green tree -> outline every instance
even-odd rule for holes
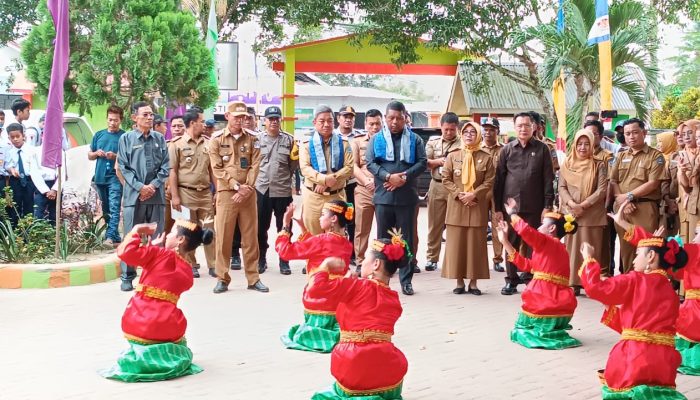
[[[675,129],[680,123],[689,119],[696,119],[700,118],[700,87],[695,87],[687,90],[678,96],[672,95],[667,96],[662,105],[662,109],[652,112],[652,125],[656,128],[664,128]]]
[[[542,84],[546,87],[550,87],[563,69],[566,76],[575,82],[578,100],[568,113],[567,124],[570,134],[582,125],[583,117],[592,107],[593,99],[599,96],[600,80],[599,58],[597,46],[589,46],[587,42],[588,34],[595,20],[595,4],[588,0],[572,0],[565,3],[566,24],[563,32],[558,32],[555,23],[545,24],[525,29],[521,35],[517,35],[515,42],[526,41],[541,42],[545,49],[545,56],[540,73]],[[659,71],[657,65],[658,36],[654,27],[656,16],[649,8],[635,1],[625,0],[612,4],[609,10],[611,31],[612,53],[613,86],[625,92],[633,102],[638,116],[645,118],[649,116],[651,96],[659,89]]]
[[[676,80],[676,85],[683,90],[695,87],[700,87],[700,22],[695,22],[689,32],[684,35],[684,43],[679,49],[679,54],[671,58],[678,70],[675,76]]]
[[[216,100],[219,91],[209,81],[208,74],[213,62],[206,48],[193,16],[189,13],[180,11],[173,0],[72,0],[70,14],[70,38],[71,54],[69,66],[70,71],[65,83],[65,105],[79,105],[81,113],[88,112],[94,104],[116,104],[127,109],[135,102],[141,100],[152,100],[158,96],[180,104],[195,103],[203,107],[210,107]],[[22,58],[27,67],[28,77],[37,84],[37,92],[45,95],[48,91],[53,55],[54,26],[47,8],[43,3],[39,10],[42,22],[32,30],[22,46]]]
[[[39,0],[0,0],[0,10],[2,10],[2,17],[0,20],[0,46],[25,36],[33,26],[37,24],[38,19],[37,8],[39,4]]]

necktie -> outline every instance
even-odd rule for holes
[[[25,171],[24,167],[21,152],[22,154],[22,149],[18,150],[18,168],[20,175],[20,183],[22,187],[25,187],[27,183],[26,178]]]

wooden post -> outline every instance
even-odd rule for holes
[[[57,168],[57,177],[58,183],[57,187],[56,204],[56,216],[55,227],[56,231],[55,240],[55,258],[58,259],[60,258],[60,242],[61,238],[60,236],[61,224],[62,192],[62,173],[61,168],[63,167],[59,165]]]

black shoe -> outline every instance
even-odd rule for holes
[[[417,264],[414,264],[413,267],[413,273],[421,273],[421,270]]]
[[[215,268],[208,268],[208,272],[210,276],[216,278],[217,276],[216,271],[215,273]]]
[[[577,297],[581,296],[581,287],[579,286],[574,286],[573,289],[574,295]]]
[[[501,293],[503,295],[512,295],[518,292],[517,289],[517,285],[514,285],[510,283],[508,283],[502,288]]]
[[[249,285],[247,288],[247,289],[252,290],[254,290],[265,293],[269,292],[269,288],[264,285],[259,279],[254,285]]]
[[[197,267],[193,266],[192,269],[194,279],[195,278],[200,278],[200,276],[199,271]]]
[[[477,288],[468,288],[467,292],[468,294],[472,294],[477,296],[481,296],[482,294],[482,292]]]
[[[263,274],[267,269],[267,263],[265,259],[260,259],[258,262],[258,270],[259,274]]]
[[[307,274],[307,272],[306,267],[303,267],[302,272],[302,274]]]
[[[503,267],[502,263],[494,263],[493,269],[497,272],[505,272],[505,268]]]
[[[230,269],[233,270],[241,270],[242,263],[241,260],[240,256],[235,255],[233,256],[232,257],[230,263]]]
[[[454,294],[463,294],[467,292],[465,288],[466,287],[456,287],[453,291]]]
[[[122,280],[120,288],[122,292],[123,291],[126,292],[131,291],[135,288],[133,288],[132,280]]]
[[[424,268],[425,268],[426,271],[433,271],[437,270],[438,267],[437,262],[433,262],[431,261],[426,264]]]
[[[280,273],[283,275],[289,275],[292,273],[289,264],[289,262],[282,260],[280,260],[279,265],[280,269]]]
[[[522,283],[526,285],[531,281],[533,276],[531,273],[523,272],[521,274],[520,272],[519,278],[521,282]]]
[[[402,286],[402,290],[403,294],[408,295],[414,295],[415,292],[414,291],[411,283],[407,283],[403,285]]]
[[[222,293],[228,291],[228,284],[222,281],[218,281],[214,289],[213,290],[214,293]]]

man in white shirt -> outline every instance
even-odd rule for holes
[[[48,168],[41,165],[42,155],[42,146],[36,146],[29,156],[30,170],[30,177],[35,188],[33,196],[34,204],[33,214],[35,219],[46,219],[55,227],[56,215],[56,201],[58,194],[58,189],[57,170],[52,168]],[[62,165],[63,176],[65,182],[65,171],[66,161],[65,152],[61,152],[63,160]]]
[[[6,128],[9,140],[12,144],[5,168],[10,173],[9,184],[13,192],[13,197],[14,207],[9,214],[13,227],[17,225],[19,219],[32,212],[33,208],[33,197],[34,187],[30,175],[31,170],[30,159],[33,152],[33,146],[27,144],[25,140],[24,128],[21,124],[15,123],[11,123]]]

